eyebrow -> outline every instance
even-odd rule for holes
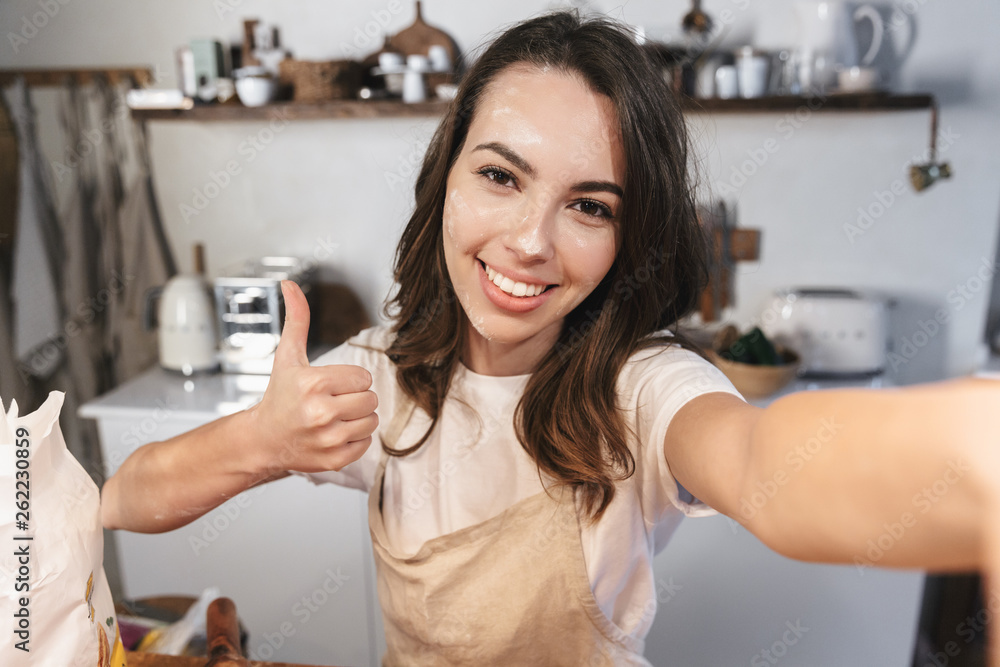
[[[494,141],[477,145],[472,152],[483,150],[489,150],[498,154],[533,179],[537,174],[536,170],[521,156],[503,143]],[[583,181],[570,186],[572,192],[607,192],[623,199],[623,189],[615,183],[608,181]]]

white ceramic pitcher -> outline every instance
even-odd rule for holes
[[[885,26],[881,15],[875,7],[867,4],[859,6],[852,11],[846,3],[832,0],[800,0],[795,7],[799,28],[800,42],[799,46],[803,70],[800,76],[802,86],[823,88],[833,83],[837,70],[858,66],[867,67],[873,63],[881,48]],[[873,33],[872,43],[867,52],[859,59],[855,22],[871,20]]]

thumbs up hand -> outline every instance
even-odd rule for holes
[[[378,418],[374,411],[378,403],[375,393],[371,391],[372,377],[368,371],[358,366],[346,365],[311,367],[306,354],[306,344],[310,315],[305,296],[295,283],[287,280],[281,283],[286,313],[283,332],[275,352],[273,370],[263,399],[251,409],[257,433],[248,434],[248,439],[257,444],[249,455],[257,458],[253,468],[267,474],[292,470],[311,472],[336,470],[361,457],[373,440],[371,436],[378,424]]]

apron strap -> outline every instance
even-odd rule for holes
[[[403,391],[399,389],[398,394],[397,405],[393,416],[385,432],[382,436],[382,440],[385,445],[392,449],[396,449],[400,437],[416,407],[414,401]]]
[[[396,406],[393,416],[387,428],[381,437],[384,446],[380,456],[380,460],[376,470],[375,487],[370,492],[369,504],[371,513],[372,502],[377,499],[378,516],[381,518],[384,475],[389,456],[384,448],[396,449],[400,437],[415,409],[415,403],[402,389],[398,388]]]

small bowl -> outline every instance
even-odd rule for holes
[[[839,92],[852,93],[869,92],[878,90],[879,86],[880,73],[877,69],[865,67],[854,67],[838,72]]]
[[[258,107],[266,104],[275,98],[278,88],[278,82],[275,78],[268,76],[245,76],[236,80],[235,85],[237,94],[242,104],[248,107]]]
[[[800,364],[799,354],[780,345],[775,347],[784,364],[776,366],[752,365],[728,360],[714,351],[708,351],[709,359],[724,373],[738,391],[747,399],[765,398],[774,394],[783,388],[795,378]]]

